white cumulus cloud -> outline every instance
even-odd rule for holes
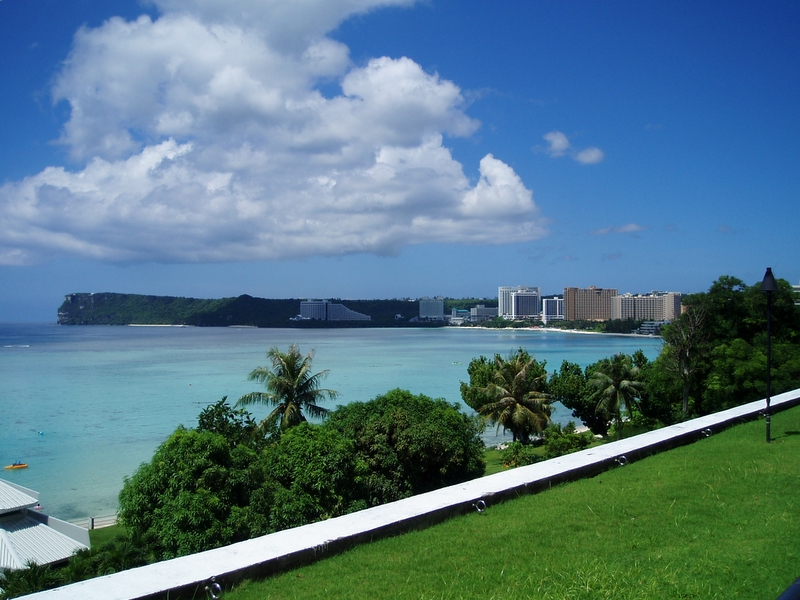
[[[553,157],[558,157],[563,156],[570,147],[569,141],[566,135],[559,131],[553,131],[544,135],[543,138],[549,143],[548,154]]]
[[[180,0],[152,0],[162,13],[158,18],[110,19],[99,27],[78,30],[71,51],[53,85],[54,102],[66,102],[71,112],[59,139],[78,166],[71,170],[57,166],[0,187],[0,264],[26,264],[65,254],[115,261],[167,261],[178,262],[248,260],[366,252],[391,255],[406,245],[430,242],[503,243],[536,239],[545,234],[545,224],[529,190],[511,167],[489,154],[480,161],[478,182],[472,184],[445,144],[445,136],[470,136],[480,125],[466,113],[463,95],[457,84],[424,70],[410,58],[377,57],[360,66],[352,63],[347,47],[325,35],[349,16],[391,4],[410,5],[414,0]],[[338,83],[341,92],[322,94],[320,84]]]
[[[583,164],[596,164],[600,162],[604,159],[604,155],[603,151],[595,147],[591,147],[580,151],[574,156],[575,160]]]
[[[647,227],[634,223],[631,223],[620,226],[612,226],[592,231],[592,233],[596,235],[623,234],[634,234],[647,229]]]
[[[543,136],[549,145],[546,151],[552,158],[557,158],[568,155],[574,160],[583,164],[599,164],[604,158],[604,154],[602,150],[596,147],[591,147],[580,150],[574,150],[567,136],[563,133],[559,131],[551,131]]]

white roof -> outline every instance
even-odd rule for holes
[[[25,569],[29,561],[41,565],[60,561],[69,558],[75,551],[88,548],[88,534],[81,528],[30,510],[38,504],[39,494],[35,491],[0,479],[0,569]]]
[[[27,510],[20,512],[8,514],[0,517],[0,569],[26,569],[28,561],[41,565],[48,564],[66,559],[79,550],[85,549],[88,547],[59,532],[29,515]]]
[[[5,513],[35,506],[38,502],[38,492],[33,491],[13,483],[0,479],[0,515]]]

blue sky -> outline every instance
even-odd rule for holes
[[[533,285],[557,294],[566,286],[617,287],[621,292],[704,291],[721,274],[757,283],[767,267],[794,284],[800,281],[797,205],[800,198],[800,4],[788,1],[650,2],[406,0],[188,0],[116,1],[1,0],[0,5],[0,145],[0,321],[53,321],[64,293],[104,291],[202,297],[229,296],[379,298],[433,296],[494,296],[499,285]]]

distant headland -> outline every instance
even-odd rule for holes
[[[419,314],[419,304],[416,300],[404,299],[378,300],[331,300],[340,303],[350,310],[370,318],[359,320],[298,319],[302,299],[264,299],[247,295],[218,299],[199,299],[179,297],[113,293],[73,293],[67,295],[58,310],[57,321],[59,325],[178,325],[208,327],[244,326],[282,328],[405,327],[430,327],[443,326],[444,322],[421,322],[416,318]]]

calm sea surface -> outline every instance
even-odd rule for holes
[[[31,465],[25,470],[3,470],[0,477],[38,491],[46,513],[64,519],[113,514],[124,477],[132,474],[180,423],[192,428],[201,409],[225,396],[234,401],[243,394],[260,388],[246,376],[256,366],[268,364],[264,353],[273,345],[284,351],[295,342],[303,353],[315,348],[314,371],[331,370],[325,386],[340,392],[338,403],[367,400],[396,387],[460,403],[459,382],[468,380],[466,368],[473,357],[507,354],[520,346],[547,363],[548,373],[558,369],[564,359],[585,366],[617,352],[632,353],[640,347],[651,360],[659,353],[660,340],[650,338],[535,331],[506,331],[446,328],[436,329],[377,329],[313,330],[230,328],[121,327],[73,327],[31,324],[0,324],[0,466],[19,460]],[[564,424],[570,420],[569,411],[559,406],[553,419]],[[493,427],[486,435],[487,444],[500,441]],[[263,418],[268,410],[255,406],[254,417]]]

